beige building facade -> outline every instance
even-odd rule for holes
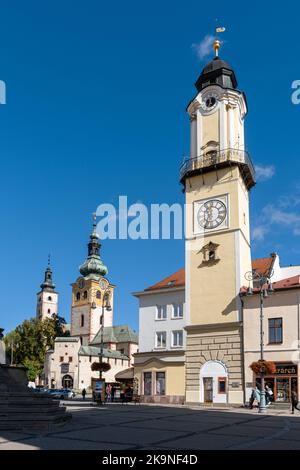
[[[273,375],[267,375],[264,380],[273,392],[273,398],[275,402],[290,402],[292,389],[296,391],[300,397],[299,365],[300,353],[300,280],[299,275],[273,282],[274,292],[264,299],[263,318],[264,346],[264,359],[275,363],[276,369]],[[256,383],[260,383],[260,378],[251,370],[250,365],[260,359],[260,305],[258,292],[254,288],[253,295],[247,296],[245,291],[243,296],[244,336],[244,360],[245,380],[246,402],[250,397],[252,388]]]

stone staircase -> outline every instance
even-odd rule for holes
[[[26,369],[21,367],[12,367],[0,365],[0,431],[9,431],[14,430],[35,432],[48,431],[58,426],[63,424],[71,418],[70,414],[66,412],[66,408],[60,405],[59,400],[56,400],[45,394],[41,393],[37,394],[27,387]]]

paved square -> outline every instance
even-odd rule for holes
[[[144,449],[148,450],[187,449],[195,450],[250,449],[300,449],[300,414],[291,415],[287,413],[279,413],[275,415],[259,415],[256,410],[221,410],[168,406],[120,405],[114,404],[101,407],[95,407],[88,404],[74,403],[68,409],[74,417],[66,425],[44,435],[36,435],[32,433],[21,433],[0,431],[0,450],[34,449],[61,450],[137,450]]]

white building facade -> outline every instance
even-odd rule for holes
[[[146,402],[169,403],[182,403],[184,399],[184,371],[186,336],[185,328],[186,322],[184,276],[184,270],[180,270],[162,281],[140,292],[133,293],[139,300],[139,351],[134,357],[135,379],[138,385],[142,401]]]

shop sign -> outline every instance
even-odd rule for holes
[[[238,382],[232,382],[231,384],[231,388],[239,388],[240,387],[240,383]]]
[[[276,370],[275,375],[297,375],[297,365],[293,364],[276,364]]]

